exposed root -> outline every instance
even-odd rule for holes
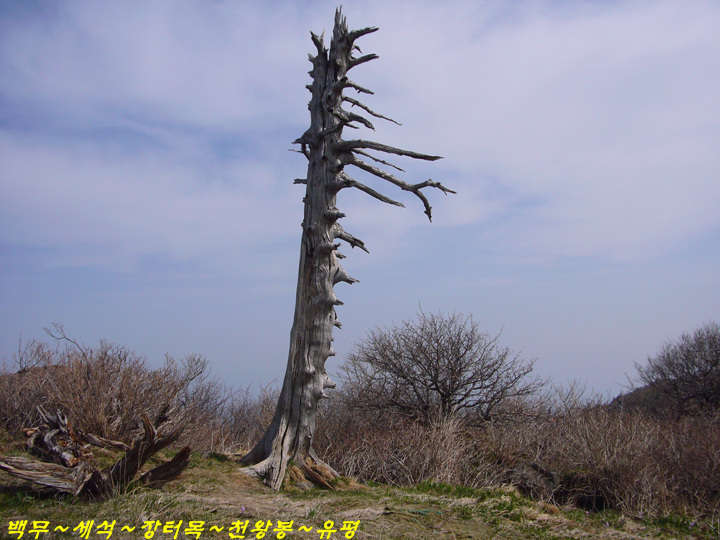
[[[283,485],[292,485],[307,490],[317,487],[332,490],[336,489],[335,482],[340,476],[334,469],[315,456],[309,456],[301,460],[292,460],[284,468],[281,474],[273,474],[282,466],[280,460],[271,455],[271,456],[254,465],[241,468],[240,472],[252,477],[260,478],[267,486],[277,490]]]

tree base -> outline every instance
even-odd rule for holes
[[[265,484],[277,491],[282,487],[295,486],[304,490],[319,488],[332,490],[336,489],[337,481],[340,477],[339,473],[327,464],[315,456],[309,456],[299,460],[290,460],[283,464],[280,457],[271,455],[258,463],[250,466],[241,468],[240,471],[250,476],[262,479]],[[274,474],[277,470],[280,474]]]

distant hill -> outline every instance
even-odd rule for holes
[[[623,410],[631,412],[642,412],[656,416],[669,414],[676,410],[672,400],[655,385],[648,385],[633,390],[627,393],[621,394],[612,400],[608,407],[615,410]]]

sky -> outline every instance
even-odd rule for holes
[[[337,356],[326,363],[331,375],[368,331],[413,318],[418,311],[468,313],[503,344],[535,364],[535,373],[562,384],[575,379],[604,395],[624,391],[635,369],[666,342],[720,316],[720,2],[697,0],[550,0],[405,2],[345,1],[343,9],[351,29],[377,25],[380,30],[357,41],[362,51],[381,57],[351,70],[352,80],[376,93],[359,97],[367,106],[403,124],[375,121],[376,130],[344,134],[445,157],[436,163],[397,159],[406,181],[439,180],[458,195],[429,191],[434,221],[429,224],[419,200],[379,181],[372,186],[405,203],[406,209],[385,205],[356,190],[344,190],[339,197],[344,229],[365,242],[370,254],[345,246],[343,266],[359,283],[337,285],[343,328],[335,333]],[[127,346],[159,367],[167,353],[177,359],[196,352],[209,360],[214,374],[229,385],[258,387],[282,380],[286,366],[300,246],[303,188],[292,181],[305,175],[306,160],[291,144],[308,126],[310,31],[331,35],[335,2],[158,0],[59,1],[3,0],[0,4],[0,358],[10,365],[21,341],[49,340],[43,330],[57,322],[76,340],[93,347],[102,339]]]

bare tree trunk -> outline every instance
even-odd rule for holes
[[[329,50],[324,47],[324,37],[310,33],[319,54],[311,57],[313,83],[307,86],[312,95],[309,107],[311,118],[311,127],[295,142],[309,161],[307,178],[294,181],[306,185],[304,217],[295,310],[287,368],[280,397],[272,423],[261,440],[241,461],[247,472],[263,477],[266,483],[276,490],[281,487],[288,461],[292,459],[308,480],[325,487],[331,487],[331,480],[338,474],[315,455],[312,445],[318,403],[328,389],[335,386],[326,373],[325,364],[328,357],[335,354],[332,346],[334,326],[340,327],[334,307],[342,304],[335,294],[334,285],[340,282],[353,283],[358,281],[348,275],[339,264],[338,239],[367,251],[362,241],[345,232],[337,221],[345,215],[336,208],[336,195],[342,188],[354,187],[384,202],[398,206],[404,206],[353,179],[343,170],[348,165],[353,165],[418,196],[425,206],[425,213],[431,218],[431,208],[421,189],[434,186],[446,193],[455,193],[430,179],[419,184],[409,184],[380,169],[357,158],[356,154],[364,155],[377,162],[400,169],[367,153],[371,150],[433,161],[440,157],[421,154],[362,140],[341,140],[343,126],[355,127],[356,122],[374,130],[368,119],[343,109],[343,102],[356,106],[375,117],[392,120],[374,112],[358,101],[343,95],[344,88],[352,88],[361,93],[373,93],[348,80],[347,70],[378,57],[372,54],[354,58],[355,39],[378,29],[368,28],[349,32],[345,19],[338,9]]]

